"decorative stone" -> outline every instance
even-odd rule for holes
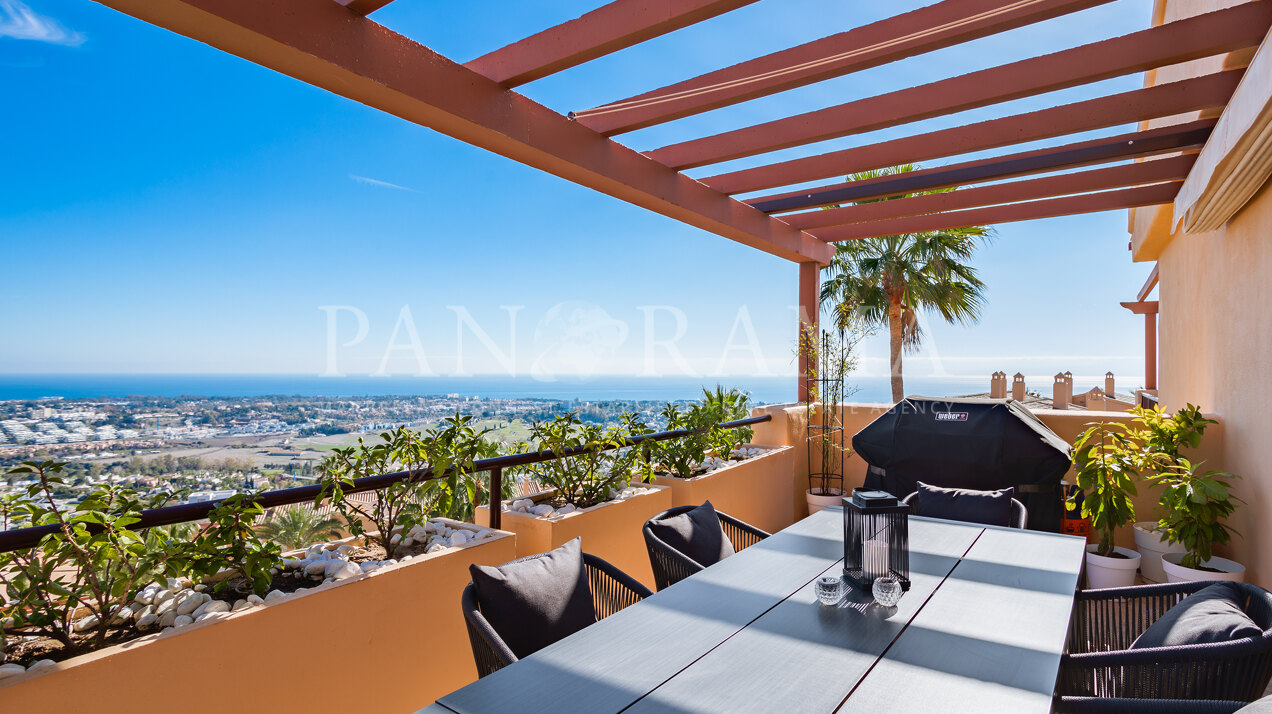
[[[155,607],[152,605],[146,605],[144,608],[134,611],[134,620],[139,622],[144,616],[155,614]]]
[[[23,674],[27,671],[23,666],[15,663],[10,663],[8,664],[0,665],[0,680],[19,674]]]
[[[202,593],[208,590],[208,586],[205,584],[198,584],[193,587],[193,591]]]
[[[337,554],[341,556],[346,556],[354,550],[355,550],[355,546],[351,544],[341,544],[336,550]]]
[[[285,558],[282,561],[284,568],[290,570],[301,568],[305,565],[307,561],[303,559]]]
[[[362,574],[363,570],[359,565],[352,563],[346,563],[344,567],[341,569],[333,576],[335,580],[342,580]]]
[[[136,620],[136,626],[139,630],[144,631],[151,629],[158,623],[160,618],[153,613],[147,613]]]
[[[165,589],[157,592],[154,597],[153,601],[155,604],[159,604],[172,601],[176,595],[170,590]]]
[[[566,504],[560,508],[556,510],[556,515],[562,515],[566,514],[571,513],[577,510],[573,504]]]
[[[312,588],[299,588],[291,594],[295,595],[299,595],[303,593],[309,592]],[[267,599],[268,601],[268,596]]]
[[[324,549],[324,544],[315,544],[310,546],[307,550],[308,553],[321,553]]]
[[[133,611],[130,607],[126,607],[119,608],[113,615],[110,620],[111,625],[118,625],[133,619]]]
[[[190,615],[197,620],[203,614],[219,612],[228,612],[230,609],[230,604],[222,600],[209,600],[201,605]]]
[[[231,609],[232,612],[236,612],[248,609],[254,606],[252,602],[242,599],[236,601]]]
[[[327,567],[328,561],[319,560],[311,562],[306,566],[304,571],[306,575],[315,576],[313,575],[322,576]]]
[[[450,537],[451,546],[457,546],[465,544],[469,542],[471,538],[471,532],[463,530],[456,530]]]
[[[175,610],[179,616],[191,615],[197,608],[203,604],[203,593],[192,593],[180,601]]]
[[[365,573],[373,572],[383,566],[377,561],[368,561],[360,564],[359,566],[361,571]]]
[[[394,547],[398,546],[403,540],[401,534],[396,534],[391,537],[390,541],[390,545]]]
[[[333,560],[328,561],[323,573],[324,578],[331,578],[343,570],[348,563],[343,560]]]
[[[73,630],[76,632],[84,632],[96,628],[100,621],[99,616],[94,614],[91,614],[73,623]]]
[[[188,615],[178,615],[173,624],[174,627],[179,628],[192,624],[194,622],[193,618]]]
[[[271,590],[265,597],[263,601],[267,603],[284,597],[287,595],[281,591],[277,590]]]
[[[541,504],[530,509],[531,514],[541,517],[553,515],[554,511],[552,506],[545,504]]]
[[[227,614],[224,612],[205,612],[205,613],[196,618],[195,617],[195,622],[218,619],[223,617]]]
[[[174,626],[177,616],[175,610],[170,610],[159,617],[159,625],[165,629],[168,629]]]
[[[247,602],[253,605],[258,605],[263,604],[264,600],[262,597],[257,595],[253,593],[254,594],[249,594],[246,598]]]
[[[175,616],[176,601],[170,597],[169,598],[160,602],[155,608],[155,614],[162,616],[166,613],[170,612],[174,612],[174,618]]]
[[[492,531],[488,529],[481,529],[473,536],[473,540],[476,541],[482,540],[492,535]]]
[[[26,670],[28,672],[36,672],[56,667],[56,662],[50,659],[40,659],[28,666]]]
[[[430,554],[442,550],[444,550],[446,546],[440,541],[432,544],[426,550],[426,554]],[[403,562],[410,559],[410,555],[405,558],[403,558]]]

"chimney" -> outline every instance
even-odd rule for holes
[[[991,376],[991,380],[990,397],[994,399],[1002,399],[1006,397],[1006,376],[1004,372],[996,371]]]
[[[1073,395],[1073,376],[1071,372],[1067,371],[1063,373],[1066,387],[1066,402],[1071,404]]]
[[[1026,394],[1025,376],[1018,372],[1013,376],[1012,393],[1012,399],[1019,401],[1024,401]]]
[[[1115,396],[1115,380],[1114,375],[1111,371],[1105,373],[1105,378],[1104,393],[1111,398]]]
[[[1067,382],[1063,373],[1057,373],[1054,378],[1053,391],[1053,409],[1064,410],[1068,408],[1069,404],[1067,389]]]

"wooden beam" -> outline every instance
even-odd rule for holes
[[[816,237],[831,242],[1004,223],[1171,203],[1182,182],[1172,182],[1141,187],[1121,189],[1110,191],[943,213],[849,224],[821,229],[813,232]]]
[[[1258,45],[1272,24],[1272,1],[1262,0],[1199,15],[1120,37],[927,84],[672,145],[647,152],[650,157],[674,169],[683,170],[918,121],[1098,81]]]
[[[344,6],[351,11],[362,16],[366,16],[390,4],[394,0],[335,0],[340,4]]]
[[[702,183],[724,193],[735,194],[841,176],[858,171],[969,153],[1196,111],[1223,107],[1239,83],[1244,69],[1236,69],[983,122],[726,173],[700,179]]]
[[[1060,196],[1169,181],[1182,181],[1196,160],[1196,153],[1155,160],[973,188],[812,211],[784,216],[782,220],[797,228],[809,229],[860,222],[882,220]]]
[[[828,262],[834,249],[810,236],[665,167],[366,18],[355,15],[330,0],[101,0],[102,4],[345,97],[669,217],[796,262]]]
[[[773,213],[897,196],[1101,163],[1199,149],[1212,132],[1217,119],[1206,119],[1182,125],[1175,125],[1050,148],[914,171],[906,173],[848,182],[745,200],[747,204],[769,213]]]
[[[750,4],[757,0],[615,0],[597,9],[470,61],[465,66],[507,87],[518,86]]]
[[[609,137],[874,67],[1103,4],[1112,0],[946,0],[903,14],[757,58],[606,105],[572,114],[576,120]]]
[[[1146,281],[1137,294],[1137,301],[1143,303],[1156,285],[1159,279],[1159,264],[1155,263]]]

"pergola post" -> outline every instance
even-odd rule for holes
[[[799,401],[806,401],[808,397],[808,386],[806,381],[816,369],[816,364],[810,361],[805,349],[804,335],[811,333],[812,339],[817,340],[819,316],[820,264],[816,262],[800,262],[798,297],[799,301],[798,334],[799,345],[797,397]]]
[[[1156,330],[1159,301],[1141,301],[1135,302],[1122,302],[1121,305],[1136,314],[1143,315],[1145,320],[1145,389],[1152,390],[1157,390],[1157,339]]]

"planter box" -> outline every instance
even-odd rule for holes
[[[618,501],[610,501],[564,515],[544,518],[506,511],[502,513],[501,528],[516,534],[517,558],[551,550],[576,537],[582,538],[582,549],[607,561],[652,589],[656,588],[641,528],[649,518],[672,507],[672,489],[656,485],[640,484],[654,491]],[[483,526],[489,523],[489,508],[481,505],[476,511],[475,521]]]
[[[795,466],[793,446],[771,447],[755,443],[747,446],[773,449],[767,453],[742,461],[732,466],[689,479],[682,479],[670,476],[659,476],[654,483],[670,487],[672,494],[672,506],[699,505],[709,499],[715,508],[772,534],[788,526],[795,506],[790,485]]]
[[[98,714],[133,714],[150,711],[221,714],[228,708],[255,711],[346,711],[413,712],[477,678],[460,606],[460,595],[469,578],[469,563],[497,565],[515,557],[514,535],[499,531],[492,537],[407,561],[220,618],[141,638],[57,663],[54,667],[0,681],[0,711],[54,711],[72,702]],[[446,521],[449,526],[473,529],[473,525]]]

